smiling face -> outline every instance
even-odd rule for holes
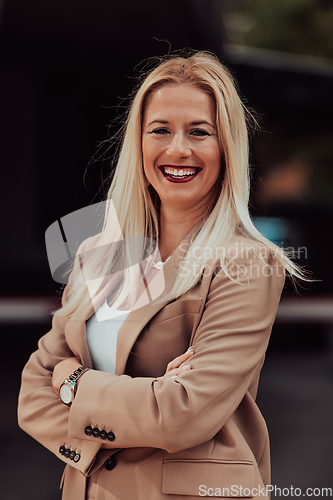
[[[142,139],[143,163],[145,175],[158,194],[161,201],[161,208],[171,207],[175,209],[194,211],[198,214],[203,212],[214,195],[221,167],[221,153],[215,123],[215,104],[211,96],[201,89],[189,84],[168,84],[153,92],[148,101],[143,118]]]

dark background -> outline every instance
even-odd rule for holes
[[[187,47],[214,51],[236,76],[243,100],[253,111],[262,129],[251,140],[252,183],[251,212],[259,228],[278,243],[294,249],[299,263],[306,266],[318,281],[301,287],[297,296],[291,283],[287,281],[263,372],[258,401],[267,421],[271,436],[273,485],[282,488],[332,487],[333,349],[333,264],[332,259],[333,163],[333,46],[329,22],[333,15],[332,2],[290,0],[289,5],[295,9],[281,23],[280,14],[287,12],[286,2],[282,2],[270,13],[259,1],[185,0],[148,1],[74,0],[9,0],[0,2],[0,163],[2,178],[1,215],[1,240],[0,323],[3,352],[1,371],[3,385],[0,436],[2,453],[0,470],[2,497],[14,500],[54,500],[60,498],[58,487],[63,464],[16,426],[16,406],[22,368],[42,335],[50,328],[50,309],[58,302],[60,285],[53,281],[49,270],[44,239],[46,228],[62,216],[102,199],[107,186],[112,152],[107,142],[117,129],[135,79],[145,68],[147,58]],[[317,27],[308,20],[319,19]]]

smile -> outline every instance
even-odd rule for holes
[[[160,169],[166,179],[172,182],[188,182],[195,178],[200,171],[202,169],[198,167],[189,167],[183,166],[184,167],[165,166],[161,166]]]

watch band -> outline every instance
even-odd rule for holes
[[[64,380],[60,387],[59,393],[61,401],[68,406],[72,406],[71,405],[74,399],[75,393],[75,389],[76,383],[80,376],[90,369],[82,365],[74,371],[71,375]]]
[[[89,370],[89,368],[82,365],[74,371],[66,380],[71,382],[75,384],[79,377],[84,373]]]

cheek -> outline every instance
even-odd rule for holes
[[[143,170],[146,177],[149,182],[149,183],[154,184],[154,178],[156,155],[155,149],[150,143],[149,145],[149,141],[142,141],[142,154]]]
[[[212,148],[207,155],[207,164],[211,166],[212,174],[212,175],[217,176],[219,175],[222,163],[222,156],[219,148],[217,149]]]

